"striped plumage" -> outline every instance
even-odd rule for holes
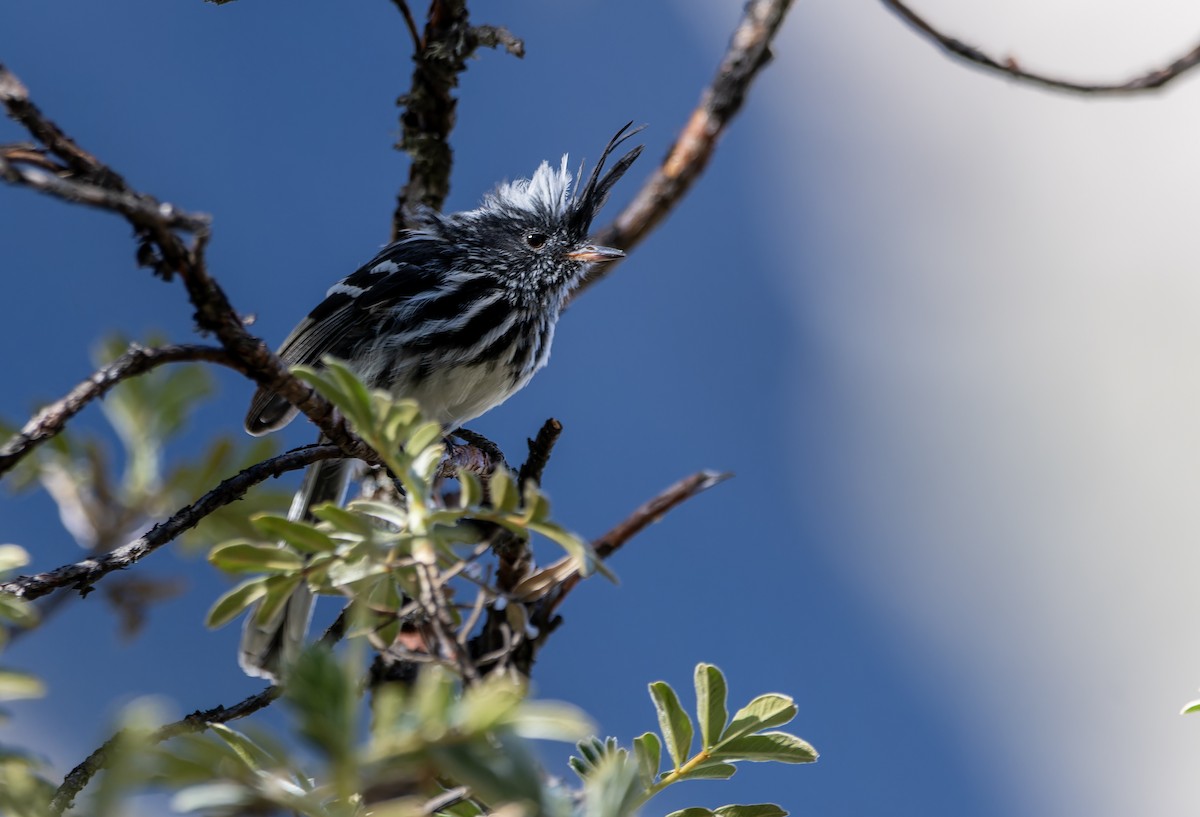
[[[337,283],[282,344],[278,354],[289,365],[318,365],[324,356],[346,361],[367,384],[418,401],[426,415],[451,431],[494,407],[525,386],[548,359],[555,325],[566,298],[592,264],[623,256],[620,251],[587,243],[590,226],[613,186],[642,151],[640,146],[628,151],[604,174],[605,159],[636,131],[626,125],[610,141],[585,185],[573,196],[566,156],[557,168],[543,162],[530,179],[502,184],[473,210],[450,214],[422,213],[418,227],[407,232],[360,269]],[[239,661],[249,674],[275,679],[299,646],[311,612],[311,598],[303,587],[277,620],[258,626],[248,617]],[[333,461],[312,466],[293,504],[291,518],[304,518],[315,503],[341,500],[351,470],[345,462]],[[259,436],[288,424],[297,411],[277,394],[259,389],[246,416],[246,431]]]

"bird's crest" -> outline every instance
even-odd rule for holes
[[[571,189],[573,178],[568,168],[568,157],[564,155],[557,169],[544,161],[529,179],[522,179],[502,184],[492,193],[486,195],[478,214],[491,208],[514,212],[532,213],[551,222],[564,222],[570,231],[582,237],[588,232],[592,221],[604,204],[612,187],[627,170],[642,151],[642,146],[635,147],[623,156],[603,175],[604,164],[613,151],[629,138],[641,131],[642,127],[631,130],[632,121],[620,129],[609,142],[595,166],[586,184],[573,197]]]

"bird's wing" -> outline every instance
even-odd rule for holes
[[[374,331],[379,320],[386,315],[387,308],[436,287],[439,279],[435,266],[405,260],[405,256],[413,256],[416,261],[428,261],[423,253],[415,252],[414,242],[402,240],[385,248],[370,262],[332,287],[324,299],[291,331],[277,352],[286,365],[317,365],[326,354],[349,358],[355,346]],[[297,410],[275,392],[260,388],[252,398],[245,421],[245,428],[252,435],[258,436],[285,426],[295,415]]]

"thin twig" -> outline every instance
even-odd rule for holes
[[[494,662],[501,662],[528,676],[538,652],[562,621],[556,612],[565,598],[580,581],[579,565],[573,557],[565,557],[530,576],[505,599],[508,604],[527,603],[528,620],[536,632],[533,638],[524,638],[524,633],[513,634],[503,610],[497,610],[495,603],[489,606],[484,628],[470,643],[470,652],[481,672],[491,671]],[[684,501],[730,478],[732,474],[710,471],[701,471],[681,480],[639,507],[618,525],[592,543],[593,549],[600,558],[607,559],[634,536]]]
[[[95,583],[109,573],[128,567],[193,527],[212,512],[241,498],[249,488],[272,477],[305,467],[315,462],[343,456],[343,452],[335,445],[314,445],[293,450],[251,466],[222,482],[195,502],[180,509],[137,539],[100,556],[84,560],[31,576],[21,576],[0,584],[0,592],[32,600],[69,586],[85,596]]]
[[[554,418],[548,418],[533,439],[527,439],[528,456],[518,472],[518,485],[524,486],[527,481],[531,480],[536,484],[541,485],[543,473],[549,461],[554,446],[563,432],[563,427],[560,421]]]
[[[103,396],[119,382],[144,373],[160,365],[183,361],[207,361],[246,371],[224,348],[204,345],[171,345],[156,347],[146,347],[133,342],[126,352],[111,363],[102,367],[59,400],[42,408],[21,430],[0,447],[0,474],[5,473],[37,446],[58,434],[70,419],[92,401]]]
[[[1026,70],[1012,57],[998,59],[939,30],[900,0],[881,0],[886,7],[917,32],[952,56],[963,60],[985,70],[1002,74],[1014,79],[1056,90],[1091,95],[1113,95],[1132,94],[1159,89],[1200,64],[1200,44],[1162,68],[1156,68],[1121,82],[1101,83],[1075,81]]]
[[[414,53],[419,53],[422,49],[422,43],[413,16],[406,0],[391,0],[400,12],[404,20],[412,41],[414,49]]]
[[[409,91],[396,101],[403,110],[400,117],[401,135],[396,147],[410,155],[409,178],[398,195],[392,226],[392,240],[396,240],[402,231],[412,226],[412,216],[422,208],[441,209],[448,194],[452,157],[449,136],[455,124],[457,99],[452,95],[460,74],[466,70],[469,59],[480,46],[489,47],[503,45],[510,54],[523,55],[523,46],[519,39],[502,29],[490,26],[473,27],[470,23],[466,0],[431,0],[423,36],[417,38],[419,46],[413,56],[414,68]]]
[[[497,585],[501,592],[508,593],[529,574],[533,566],[532,555],[528,541],[514,535],[508,531],[502,530],[497,534],[493,549],[498,556]],[[532,481],[535,485],[539,485],[555,444],[563,431],[563,426],[557,419],[549,418],[545,422],[535,437],[527,440],[528,454],[518,473],[517,483],[523,491],[527,482]]]
[[[26,186],[68,201],[81,202],[123,215],[133,227],[138,240],[137,261],[168,281],[178,274],[195,309],[194,318],[200,333],[213,333],[232,357],[245,367],[245,373],[259,384],[283,396],[313,421],[332,442],[349,456],[377,463],[379,459],[349,428],[331,404],[293,375],[261,339],[249,333],[220,286],[208,273],[203,255],[209,236],[209,217],[188,213],[129,187],[122,177],[71,140],[33,104],[22,82],[0,63],[0,101],[10,116],[46,147],[46,151],[63,164],[57,172],[45,171],[47,156],[39,154],[38,162],[30,162],[28,145],[11,146],[9,153],[0,147],[0,178],[10,183]],[[179,229],[192,235],[190,243],[178,234]]]
[[[592,542],[593,549],[599,558],[607,559],[633,537],[650,525],[660,520],[665,514],[685,501],[732,477],[732,473],[723,473],[707,470],[693,474],[679,481],[639,507],[625,519],[605,534]],[[548,600],[549,614],[557,609],[567,595],[579,582],[581,577],[577,569],[564,579]]]
[[[793,0],[749,0],[713,79],[661,165],[614,221],[595,235],[596,243],[628,250],[641,242],[677,205],[704,171],[723,132],[742,107],[751,84],[770,59],[770,47]],[[573,296],[610,274],[617,264],[609,263],[595,266]]]
[[[197,711],[178,721],[165,725],[154,732],[149,740],[153,745],[182,734],[202,732],[212,724],[224,723],[245,717],[266,707],[281,695],[281,688],[273,685],[229,707],[220,705],[205,711]],[[48,805],[49,812],[54,815],[60,815],[73,805],[74,799],[98,772],[108,764],[112,752],[123,736],[124,732],[118,732],[68,773],[52,797]]]

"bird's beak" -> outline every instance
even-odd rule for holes
[[[567,254],[567,258],[577,261],[592,263],[611,261],[625,257],[625,253],[618,249],[595,245],[584,245]]]

